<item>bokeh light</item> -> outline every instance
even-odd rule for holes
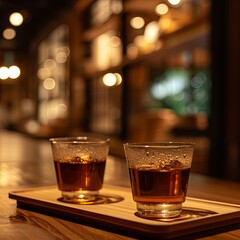
[[[10,40],[14,39],[16,35],[16,31],[12,28],[8,28],[4,30],[2,35],[3,35],[4,38],[8,40]]]
[[[145,22],[143,18],[141,17],[133,17],[130,21],[130,25],[135,29],[140,29],[144,26]]]
[[[20,69],[18,69],[20,68],[14,65],[10,67],[9,68],[9,77],[13,79],[15,79],[19,77],[21,73]]]
[[[48,78],[44,80],[43,83],[43,87],[48,90],[50,90],[54,89],[55,85],[56,85],[55,80],[51,78]]]
[[[4,80],[8,78],[9,76],[9,70],[6,66],[2,66],[1,68],[0,66],[0,79]]]
[[[157,5],[155,9],[155,12],[159,15],[163,15],[167,13],[169,9],[167,5],[163,3],[161,3]]]
[[[20,26],[23,22],[24,19],[23,18],[22,14],[19,13],[19,12],[15,12],[11,14],[9,18],[10,23],[14,26]]]

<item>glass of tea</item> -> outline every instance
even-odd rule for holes
[[[188,184],[190,169],[192,161],[194,147],[194,143],[173,142],[161,143],[155,143],[124,143],[124,149],[128,167],[133,199],[136,203],[137,213],[138,216],[148,218],[171,218],[179,216],[182,210],[182,204],[185,200]]]
[[[62,196],[59,200],[64,202],[86,204],[94,201],[97,199],[99,192],[103,185],[105,166],[109,148],[110,139],[102,139],[85,136],[81,136],[77,137],[50,138],[55,169],[58,187],[62,194]]]

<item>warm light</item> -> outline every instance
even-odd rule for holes
[[[27,131],[27,132],[32,133],[37,133],[40,127],[39,123],[34,120],[30,120],[26,122],[25,127]]]
[[[111,73],[108,73],[104,75],[103,78],[103,83],[107,86],[114,86],[116,84],[117,80],[117,78],[115,74]]]
[[[103,83],[107,86],[109,86],[120,85],[122,81],[122,76],[118,73],[108,73],[104,75],[103,78]]]
[[[134,44],[129,44],[127,47],[127,54],[128,58],[133,59],[137,57],[139,52],[138,49],[138,47]]]
[[[55,68],[56,66],[56,62],[52,59],[48,59],[44,62],[44,66],[49,69],[50,69],[50,70]]]
[[[163,15],[167,13],[169,9],[167,5],[163,3],[161,3],[157,5],[155,9],[155,12],[159,15]]]
[[[164,16],[160,18],[159,23],[159,27],[161,32],[172,32],[176,30],[178,26],[178,23],[168,16],[166,15],[164,15]]]
[[[1,162],[0,181],[0,185],[1,187],[17,186],[21,181],[22,177],[20,173],[16,168],[12,167],[12,165],[7,162]],[[19,151],[13,150],[15,151],[11,151],[11,159],[14,159],[18,157]],[[5,151],[1,152],[1,158],[8,157],[9,159],[9,151]],[[12,177],[13,175],[14,177],[14,178]]]
[[[139,53],[149,52],[149,45],[146,41],[146,40],[143,35],[139,35],[135,37],[133,42],[138,49],[139,49]]]
[[[58,117],[66,117],[68,108],[67,108],[66,104],[62,103],[57,106]]]
[[[103,34],[98,37],[99,45],[104,46],[108,45],[110,37],[106,34]]]
[[[121,1],[112,1],[111,4],[111,9],[113,14],[120,14],[122,12],[123,6]]]
[[[122,76],[118,73],[114,73],[115,77],[116,77],[116,81],[115,85],[120,85],[122,82]]]
[[[152,22],[150,22],[146,27],[144,33],[144,38],[148,43],[152,43],[156,42],[159,36],[159,26],[158,22],[154,21]]]
[[[64,100],[59,98],[56,98],[54,99],[43,101],[39,104],[39,122],[43,124],[50,123],[48,122],[59,118],[66,118],[68,113],[68,109],[67,105]]]
[[[68,47],[59,47],[57,50],[56,56],[55,58],[56,62],[62,64],[60,63],[65,63],[67,61],[69,54],[70,56],[70,51]]]
[[[168,0],[169,3],[173,5],[177,5],[182,1],[180,0]]]
[[[56,58],[56,62],[59,63],[65,63],[67,60],[67,54],[64,52],[59,52],[58,54],[57,52]]]
[[[16,13],[12,13],[9,18],[10,23],[15,26],[20,26],[23,22],[23,16],[18,12],[14,12]]]
[[[61,100],[57,99],[56,100],[52,100],[47,106],[47,110],[46,115],[48,120],[53,120],[59,118],[65,118],[67,115],[67,107],[65,103],[61,103]]]
[[[50,90],[54,89],[55,85],[55,80],[51,78],[46,78],[48,79],[45,79],[43,83],[43,87],[48,90]]]
[[[3,66],[4,67],[0,67],[0,79],[4,80],[8,78],[9,76],[9,69],[7,67]]]
[[[110,39],[110,43],[112,47],[120,47],[121,45],[121,39],[120,38],[116,36],[112,36]]]
[[[116,36],[114,31],[109,31],[94,39],[92,46],[92,60],[93,66],[94,66],[99,70],[103,70],[108,68],[111,66],[117,66],[122,60],[122,46],[121,39],[117,36]]]
[[[9,68],[9,77],[13,79],[15,79],[19,77],[21,72],[19,68],[20,67],[18,67],[14,65],[10,67]]]
[[[38,68],[37,74],[38,78],[42,80],[43,80],[50,77],[51,73],[49,69],[45,68],[40,68],[39,70]]]
[[[15,30],[11,28],[8,28],[4,30],[3,33],[3,37],[8,40],[10,40],[14,38],[15,38],[16,34],[16,31]]]
[[[93,41],[93,52],[93,59],[95,63],[97,68],[102,70],[103,69],[107,69],[105,68],[109,67],[111,56],[110,46],[109,42],[110,36],[107,34],[102,34]]]
[[[130,25],[135,29],[140,29],[144,26],[145,22],[143,18],[141,17],[135,17],[130,20]]]

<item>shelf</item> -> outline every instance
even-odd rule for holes
[[[153,62],[157,57],[158,61],[170,54],[188,49],[190,50],[196,47],[203,47],[207,48],[209,43],[208,43],[207,39],[209,39],[209,25],[206,19],[200,19],[200,20],[184,27],[173,33],[168,34],[164,35],[160,39],[162,46],[159,50],[151,52],[147,54],[140,54],[137,58],[133,59],[129,59],[125,56],[123,65],[128,65],[136,63],[141,61],[148,60]]]
[[[121,70],[125,66],[129,66],[136,63],[144,61],[148,61],[152,63],[156,62],[156,58],[158,63],[166,56],[170,54],[188,49],[190,50],[196,47],[208,47],[208,43],[207,39],[209,39],[209,25],[207,19],[202,19],[198,19],[200,20],[184,27],[173,33],[163,35],[160,39],[163,45],[159,50],[155,51],[145,54],[140,55],[134,59],[128,59],[126,55],[123,58],[123,62],[117,66],[107,68],[107,69],[99,71],[94,69],[91,74],[90,72],[84,72],[85,77],[91,78],[98,77],[106,73],[111,72],[117,72]]]
[[[93,27],[87,30],[83,33],[82,40],[84,42],[90,42],[100,35],[105,33],[106,32],[111,30],[115,30],[120,31],[121,24],[121,20],[119,15],[112,15],[110,19],[106,22],[100,26]]]

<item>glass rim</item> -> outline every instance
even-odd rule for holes
[[[134,142],[124,143],[123,145],[127,147],[134,148],[185,148],[194,147],[195,145],[195,143],[193,142],[175,142],[169,141],[171,142]]]
[[[91,143],[93,144],[108,143],[110,142],[110,138],[101,138],[89,136],[79,136],[75,137],[57,137],[51,138],[48,140],[52,143],[72,143],[87,144]]]

